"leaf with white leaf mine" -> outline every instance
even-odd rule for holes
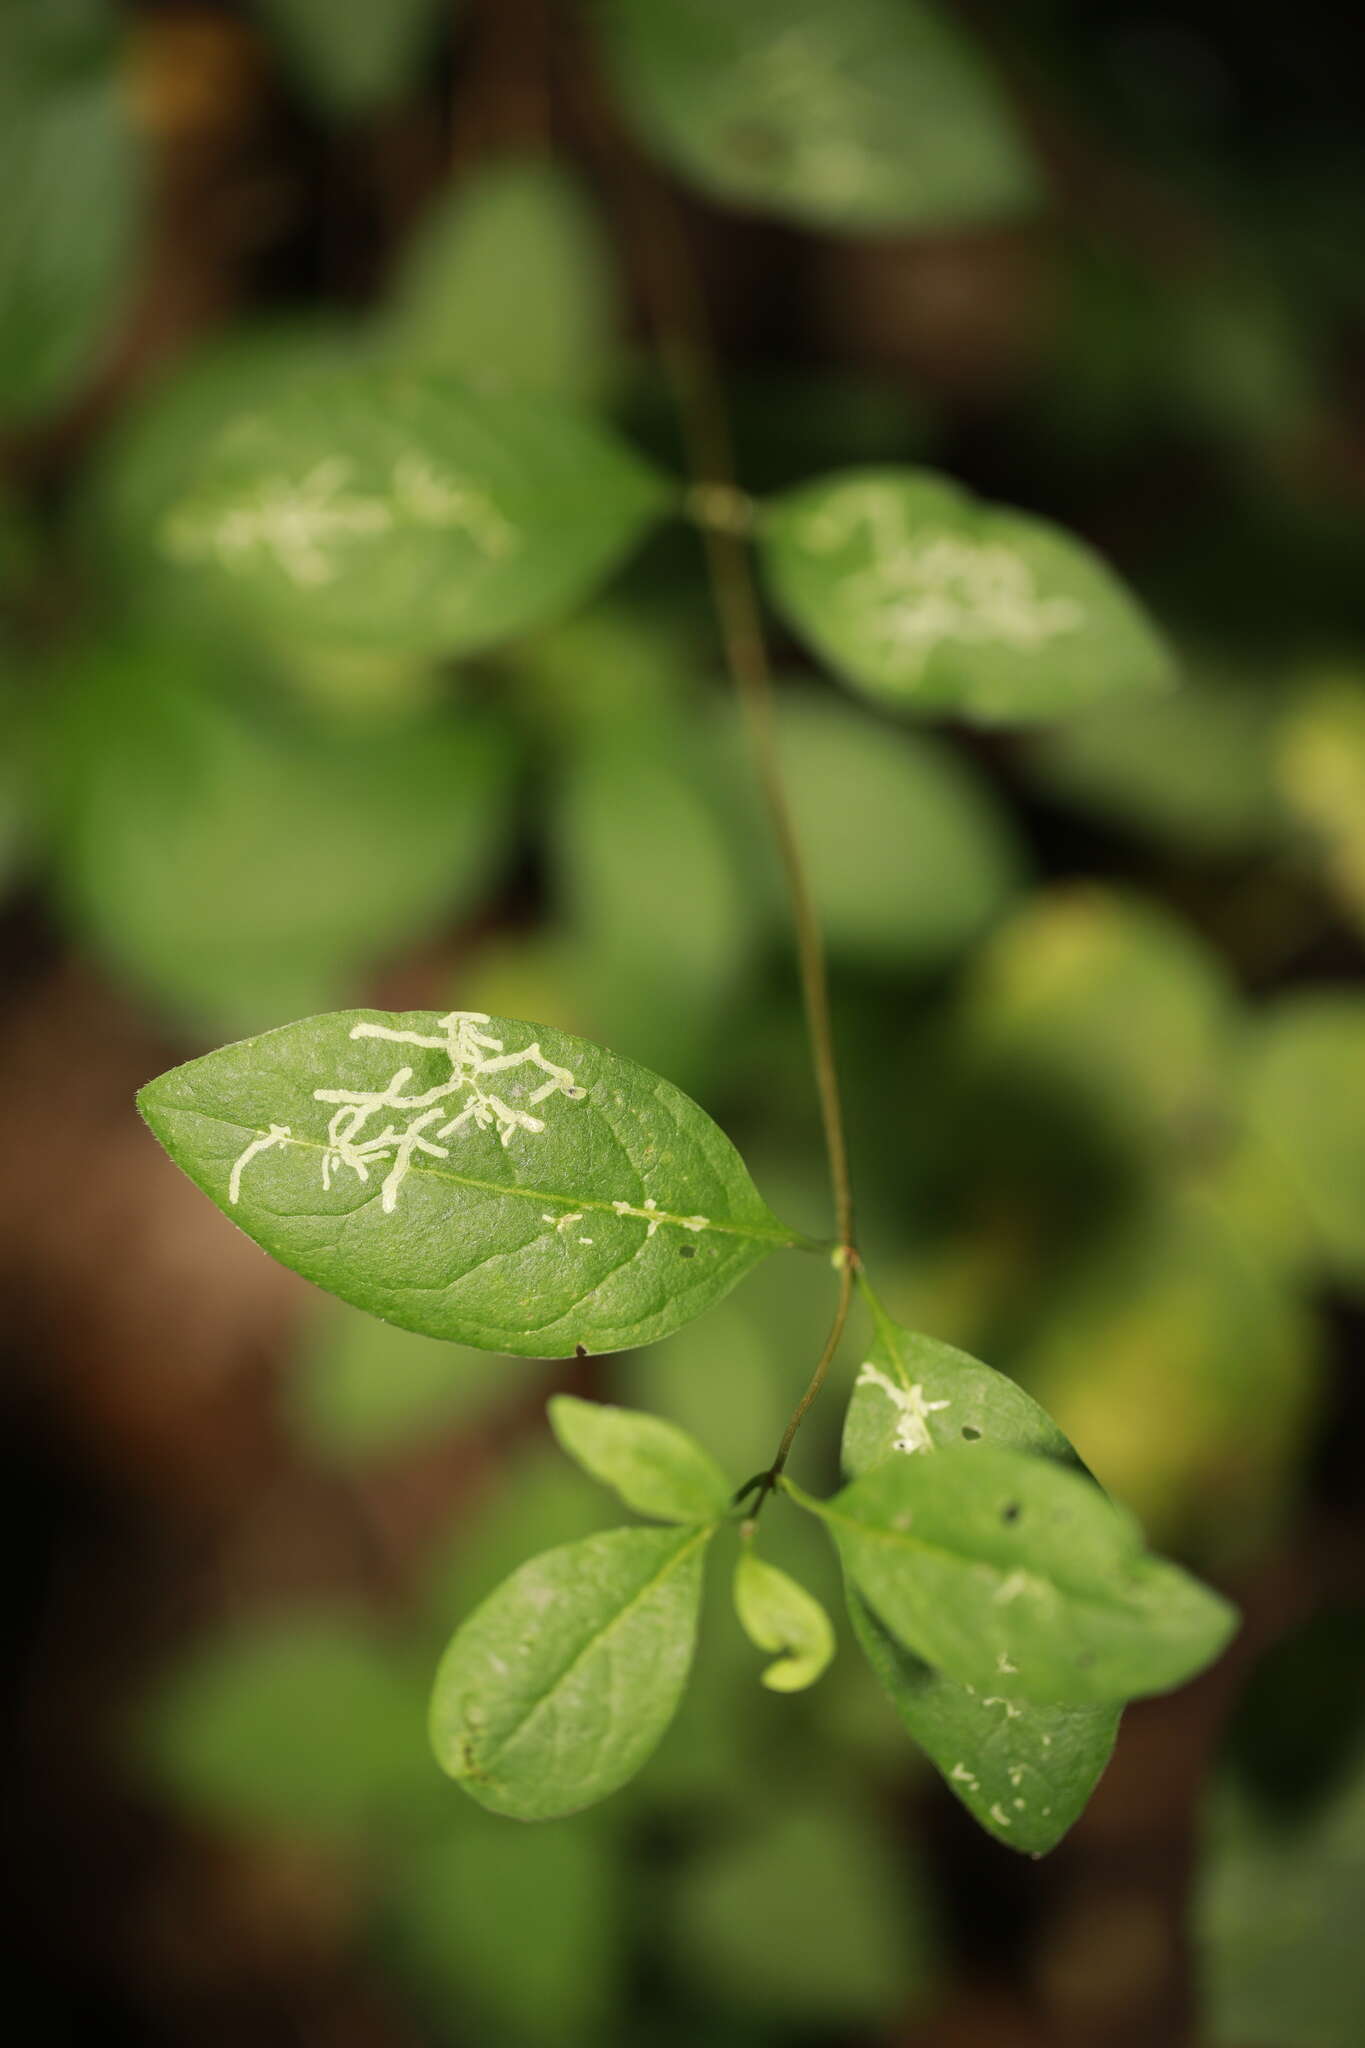
[[[691,183],[720,200],[821,227],[852,232],[942,228],[1012,216],[1037,200],[1037,180],[1002,97],[968,39],[927,0],[742,0],[601,0],[599,17],[620,103],[644,141]]]
[[[762,514],[760,538],[770,589],[789,625],[844,678],[876,699],[911,714],[947,713],[987,725],[1025,723],[1054,718],[1107,697],[1164,687],[1172,680],[1171,658],[1154,627],[1120,581],[1086,545],[1045,521],[978,501],[952,481],[922,469],[868,468],[813,481],[767,504]]]
[[[457,1631],[439,1667],[429,1722],[437,1759],[475,1799],[492,1810],[526,1820],[557,1819],[605,1797],[633,1776],[656,1746],[681,1699],[694,1649],[705,1553],[711,1527],[637,1528],[606,1532],[534,1557],[494,1591]]]
[[[1087,1477],[1043,1458],[992,1445],[965,1443],[942,1451],[886,1459],[824,1504],[807,1503],[827,1521],[849,1574],[882,1622],[908,1649],[961,1682],[1008,1697],[1061,1706],[1116,1701],[1172,1688],[1195,1674],[1225,1646],[1237,1619],[1229,1604],[1170,1563],[1145,1553],[1138,1523],[1110,1502]]]
[[[976,1688],[945,1675],[897,1641],[851,1582],[846,1590],[853,1632],[909,1734],[935,1763],[948,1786],[983,1828],[1014,1849],[1038,1855],[1054,1847],[1082,1812],[1111,1754],[1121,1713],[1117,1705],[1050,1706],[1006,1697],[995,1688]],[[852,1479],[891,1458],[927,1454],[957,1444],[1000,1444],[1077,1467],[1076,1453],[1047,1413],[1013,1381],[957,1349],[893,1323],[874,1299],[875,1337],[854,1389],[845,1421],[842,1456],[845,1473]]]
[[[480,649],[547,621],[587,596],[612,570],[666,502],[668,488],[633,452],[598,425],[547,400],[517,393],[476,393],[453,379],[374,369],[336,372],[279,393],[230,423],[210,446],[186,490],[163,521],[161,543],[170,558],[202,575],[260,622],[297,636],[359,648],[450,654]]]
[[[561,1394],[548,1403],[549,1418],[560,1445],[590,1475],[615,1490],[624,1502],[639,1512],[672,1522],[713,1522],[727,1511],[732,1490],[714,1460],[686,1431],[655,1416]]]
[[[768,1211],[734,1148],[702,1109],[658,1076],[587,1041],[524,1022],[459,1013],[349,1011],[304,1020],[199,1058],[152,1081],[138,1096],[143,1115],[174,1161],[266,1250],[320,1286],[403,1327],[487,1349],[544,1357],[615,1350],[653,1341],[713,1304],[769,1251],[805,1242]]]
[[[828,1615],[819,1602],[789,1575],[756,1556],[751,1548],[744,1548],[737,1562],[733,1587],[735,1610],[745,1633],[756,1646],[777,1658],[762,1674],[762,1683],[771,1690],[789,1693],[809,1687],[823,1674],[835,1653],[835,1637]]]

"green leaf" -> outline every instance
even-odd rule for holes
[[[695,1642],[705,1549],[711,1528],[635,1529],[609,1531],[532,1558],[499,1587],[457,1630],[438,1669],[431,1709],[432,1742],[442,1767],[488,1809],[525,1820],[554,1819],[601,1800],[631,1778],[651,1754],[675,1712],[687,1679]]]
[[[588,193],[570,170],[547,157],[523,156],[484,162],[451,185],[423,217],[402,255],[380,332],[392,359],[412,369],[448,373],[486,387],[538,392],[582,403],[598,402],[613,372],[620,299],[611,248]]]
[[[376,733],[318,735],[213,693],[226,660],[193,641],[160,639],[103,645],[78,659],[50,734],[57,757],[56,881],[65,913],[102,955],[174,1014],[213,1032],[254,1030],[281,1016],[323,1008],[358,994],[367,971],[475,903],[505,843],[511,765],[506,734],[483,714],[454,709]]]
[[[1061,716],[1107,697],[1164,687],[1173,679],[1169,653],[1135,600],[1089,547],[1043,520],[979,502],[946,478],[917,469],[866,468],[815,481],[770,502],[763,510],[760,539],[771,594],[790,626],[845,679],[879,701],[913,714],[947,713],[987,725],[1024,724]]]
[[[827,1521],[853,1582],[899,1641],[946,1674],[990,1694],[1056,1706],[1116,1701],[1172,1688],[1200,1671],[1224,1646],[1235,1626],[1234,1610],[1175,1566],[1144,1553],[1139,1526],[1084,1477],[1046,1459],[993,1445],[967,1443],[926,1456],[904,1455],[879,1464],[815,1510]]]
[[[631,451],[596,425],[537,397],[516,393],[476,393],[453,380],[374,370],[335,373],[263,401],[224,430],[202,458],[190,487],[162,524],[165,551],[264,623],[312,640],[396,652],[467,653],[531,629],[580,601],[608,576],[667,500],[665,485]]]
[[[339,9],[329,0],[255,0],[255,5],[301,83],[324,112],[344,118],[375,112],[401,97],[414,83],[440,25],[448,21],[459,0],[385,0]]]
[[[975,1689],[936,1670],[895,1640],[853,1584],[848,1586],[848,1604],[855,1635],[908,1732],[934,1762],[949,1788],[979,1823],[1002,1843],[1023,1853],[1041,1854],[1054,1847],[1082,1812],[1112,1753],[1121,1711],[1117,1706],[1045,1706]],[[1045,1411],[1013,1381],[960,1351],[893,1323],[873,1300],[876,1337],[858,1378],[845,1421],[842,1455],[845,1472],[853,1479],[887,1460],[966,1443],[993,1444],[1079,1466],[1075,1451]]]
[[[781,2039],[822,2024],[845,2034],[860,2023],[898,2025],[925,2003],[932,1986],[934,1938],[926,1892],[914,1865],[895,1852],[876,1816],[851,1800],[814,1800],[790,1786],[782,1807],[765,1826],[746,1825],[699,1855],[684,1870],[667,1924],[686,1983],[701,1986],[715,2002],[782,2024]]]
[[[1021,879],[1022,855],[1007,817],[966,759],[933,737],[886,729],[855,707],[804,692],[787,692],[782,699],[779,727],[781,762],[816,903],[831,949],[870,963],[934,968],[974,941],[1007,904]]]
[[[341,1614],[303,1610],[234,1629],[195,1646],[164,1674],[138,1715],[137,1742],[153,1777],[184,1809],[222,1824],[328,1836],[356,1834],[424,1809],[433,1781],[423,1735],[423,1702],[420,1676],[364,1621]]]
[[[1276,760],[1277,781],[1289,812],[1306,830],[1320,857],[1329,886],[1358,929],[1365,931],[1365,681],[1358,672],[1328,673],[1316,677],[1292,705],[1280,732]]]
[[[1036,177],[1001,97],[967,39],[925,0],[752,0],[739,7],[715,0],[605,0],[598,10],[621,105],[643,139],[683,177],[720,200],[816,226],[851,231],[946,228],[1012,216],[1037,201]]]
[[[119,76],[116,11],[98,0],[8,0],[0,16],[0,180],[6,199],[0,210],[0,419],[23,425],[65,403],[95,370],[129,294],[142,192],[141,162],[128,116],[126,81]]]
[[[763,1560],[747,1546],[742,1550],[735,1569],[733,1591],[736,1613],[746,1634],[758,1649],[774,1654],[777,1660],[762,1673],[762,1683],[771,1690],[788,1693],[804,1689],[815,1683],[831,1662],[836,1649],[833,1627],[822,1605],[788,1574]]]
[[[656,1075],[587,1042],[529,1024],[477,1015],[354,1011],[307,1019],[183,1065],[149,1084],[138,1097],[143,1116],[179,1166],[265,1249],[322,1287],[405,1328],[489,1349],[546,1357],[620,1349],[652,1341],[709,1307],[770,1250],[801,1241],[768,1211],[733,1147],[702,1110]]]
[[[550,1421],[561,1448],[594,1478],[615,1491],[626,1504],[642,1514],[677,1523],[713,1523],[728,1510],[732,1490],[717,1464],[688,1433],[663,1419],[628,1409],[558,1394],[547,1404]]]
[[[1365,999],[1347,990],[1324,988],[1284,997],[1266,1013],[1251,1042],[1243,1085],[1246,1111],[1253,1134],[1269,1150],[1311,1224],[1322,1261],[1336,1278],[1353,1287],[1365,1286]]]
[[[1360,1940],[1360,1902],[1365,1893],[1365,1725],[1362,1721],[1361,1611],[1357,1608],[1322,1614],[1278,1643],[1257,1668],[1232,1724],[1231,1736],[1204,1813],[1192,1917],[1201,2040],[1216,2048],[1350,2048],[1365,2034],[1365,1953]]]
[[[592,1816],[542,1830],[515,1829],[462,1803],[457,1826],[433,1844],[405,1851],[381,1919],[394,1968],[417,1992],[443,2039],[477,2038],[490,2042],[565,2048],[615,2037],[612,2017],[625,1988],[627,1916],[620,1849]]]
[[[1202,663],[1179,690],[1163,696],[1109,700],[1033,738],[1026,760],[1038,783],[1071,807],[1172,850],[1215,859],[1265,847],[1279,836],[1272,768],[1272,738],[1278,703],[1274,690]]]
[[[285,1399],[296,1437],[318,1458],[348,1466],[395,1453],[444,1437],[525,1395],[524,1376],[507,1359],[414,1335],[338,1303],[329,1303],[287,1378]]]

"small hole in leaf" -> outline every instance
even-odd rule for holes
[[[696,1247],[692,1245],[684,1245],[679,1248],[679,1256],[688,1259],[695,1257],[696,1253]]]
[[[976,1441],[980,1439],[982,1433],[979,1428],[971,1425],[963,1425],[961,1431],[961,1435],[964,1440],[971,1441]]]
[[[1001,1518],[1004,1523],[1010,1524],[1017,1522],[1022,1512],[1020,1505],[1016,1502],[1008,1502],[1001,1508]]]

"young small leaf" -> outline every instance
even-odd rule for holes
[[[1170,1689],[1192,1676],[1222,1650],[1236,1623],[1229,1604],[1170,1563],[1144,1553],[1139,1526],[1085,1477],[1046,1459],[991,1445],[968,1443],[932,1454],[887,1459],[816,1510],[826,1518],[854,1583],[898,1640],[948,1675],[993,1694],[1059,1706],[1114,1701]]]
[[[635,1774],[661,1739],[684,1689],[695,1643],[705,1550],[712,1528],[613,1530],[532,1558],[500,1586],[457,1630],[438,1669],[431,1709],[431,1739],[440,1765],[485,1807],[524,1820],[556,1819],[604,1798]]]
[[[946,713],[987,725],[1028,723],[1056,717],[1103,698],[1166,686],[1173,678],[1169,652],[1135,600],[1089,547],[1042,520],[978,502],[947,478],[917,469],[867,468],[812,482],[767,505],[759,534],[774,600],[792,628],[845,678],[870,696],[908,713]]]
[[[586,1041],[525,1023],[476,1015],[355,1011],[310,1018],[212,1053],[163,1075],[142,1090],[138,1105],[155,1135],[200,1188],[265,1249],[319,1286],[402,1327],[486,1349],[547,1358],[651,1343],[716,1302],[769,1251],[801,1241],[768,1211],[733,1147],[703,1110],[659,1077]]]
[[[477,394],[454,380],[365,369],[325,376],[266,401],[229,425],[207,451],[188,489],[164,521],[162,543],[170,558],[197,569],[265,624],[322,643],[448,655],[472,651],[529,629],[579,601],[604,579],[661,508],[667,495],[662,481],[604,429],[543,399],[511,392]]]
[[[927,0],[742,0],[606,0],[599,13],[620,101],[643,139],[687,179],[716,198],[822,227],[852,231],[943,228],[1012,216],[1036,200],[1037,181],[1002,98],[969,41]]]
[[[791,1576],[756,1556],[750,1547],[744,1548],[738,1558],[733,1588],[736,1613],[746,1634],[757,1648],[776,1655],[776,1661],[762,1673],[762,1684],[780,1693],[802,1690],[817,1682],[835,1653],[834,1631],[823,1606]]]
[[[728,1510],[732,1490],[711,1456],[687,1433],[670,1422],[629,1409],[558,1395],[547,1404],[551,1424],[562,1449],[595,1479],[614,1489],[626,1504],[643,1514],[678,1523],[713,1523]]]
[[[851,1583],[846,1592],[854,1634],[910,1735],[934,1762],[949,1788],[983,1828],[1020,1853],[1042,1854],[1056,1845],[1083,1810],[1113,1750],[1121,1709],[1110,1705],[1051,1707],[1004,1697],[995,1686],[982,1691],[937,1671],[895,1640]],[[1076,1452],[1046,1412],[1012,1380],[959,1350],[893,1323],[874,1299],[875,1341],[860,1372],[845,1420],[841,1460],[850,1479],[886,1461],[963,1444],[998,1444],[1079,1468]]]

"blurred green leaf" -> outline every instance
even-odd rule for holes
[[[684,178],[719,200],[819,227],[855,232],[948,228],[1011,217],[1037,203],[1037,179],[1000,93],[969,42],[937,6],[915,0],[747,0],[738,8],[721,0],[601,0],[597,10],[621,107],[644,141]]]
[[[898,1643],[854,1587],[848,1587],[848,1605],[856,1637],[909,1734],[931,1757],[950,1789],[978,1823],[1008,1847],[1036,1855],[1052,1849],[1083,1811],[1112,1751],[1121,1709],[1111,1705],[1059,1707],[1006,1698],[951,1679]],[[854,1479],[888,1459],[966,1443],[998,1444],[1075,1467],[1076,1452],[1045,1410],[1011,1380],[958,1350],[893,1323],[874,1299],[875,1334],[869,1358],[861,1368],[845,1419],[842,1459],[846,1475]]]
[[[776,1658],[761,1674],[763,1685],[782,1694],[806,1689],[820,1678],[835,1654],[835,1637],[829,1617],[818,1601],[789,1574],[761,1559],[747,1545],[738,1557],[732,1591],[736,1612],[744,1631],[755,1646]]]
[[[359,1463],[440,1437],[514,1401],[536,1376],[509,1359],[412,1334],[339,1303],[329,1304],[313,1326],[286,1382],[284,1401],[298,1439],[320,1458],[343,1464]]]
[[[799,2026],[895,2023],[928,2002],[935,1958],[932,1925],[915,1869],[896,1855],[881,1829],[856,1801],[825,1802],[793,1791],[764,1828],[751,1827],[699,1853],[681,1875],[669,1924],[679,1972],[694,1991],[701,1990],[714,2002]]]
[[[8,0],[0,19],[0,184],[6,196],[0,211],[0,421],[24,426],[72,398],[97,368],[128,299],[142,200],[141,160],[128,119],[126,81],[119,75],[118,14],[101,0]]]
[[[1244,1082],[1247,1115],[1253,1132],[1278,1163],[1312,1227],[1322,1261],[1334,1278],[1354,1288],[1365,1284],[1365,998],[1347,989],[1322,988],[1286,995],[1264,1013],[1251,1040]]]
[[[1102,1125],[1152,1151],[1187,1146],[1205,1131],[1226,1097],[1238,1019],[1230,980],[1218,956],[1158,903],[1091,884],[1069,884],[1038,894],[976,956],[963,998],[962,1047],[981,1067],[1084,1102]]]
[[[1365,1953],[1360,1940],[1360,1905],[1365,1893],[1365,1745],[1357,1718],[1353,1742],[1314,1797],[1292,1810],[1241,1767],[1236,1753],[1225,1763],[1208,1802],[1193,1919],[1203,2038],[1214,2048],[1352,2048],[1365,2032]],[[1308,1632],[1291,1639],[1273,1654],[1276,1660],[1293,1659],[1292,1692],[1314,1703],[1306,1734],[1311,1752],[1323,1699]],[[1350,1616],[1350,1657],[1358,1709],[1361,1616]]]
[[[165,552],[260,621],[308,640],[390,652],[467,653],[528,630],[586,597],[612,570],[666,504],[667,487],[632,451],[593,422],[530,394],[474,392],[452,379],[357,368],[269,394],[220,433],[161,527]]]
[[[524,156],[483,161],[450,186],[424,215],[402,255],[381,327],[382,342],[394,360],[419,371],[446,372],[485,387],[534,392],[589,404],[601,399],[614,371],[621,297],[611,247],[590,196],[571,170],[548,157]]]
[[[65,912],[101,953],[172,1012],[214,1030],[245,1031],[353,996],[369,970],[475,902],[496,866],[506,837],[510,765],[505,735],[486,716],[458,709],[363,737],[302,732],[224,701],[211,691],[223,662],[195,642],[160,639],[109,643],[78,658],[48,732],[56,778],[56,884]]]
[[[232,1628],[191,1648],[164,1674],[143,1706],[137,1735],[151,1775],[178,1803],[197,1815],[232,1826],[331,1836],[364,1833],[421,1812],[432,1796],[434,1779],[423,1736],[423,1680],[371,1625],[360,1619],[312,1607]]]
[[[437,1546],[426,1573],[423,1602],[444,1644],[456,1620],[484,1599],[529,1555],[599,1533],[606,1507],[598,1488],[554,1449],[537,1440],[531,1447],[509,1449],[499,1461],[496,1480],[486,1498],[476,1502]]]
[[[1103,698],[1167,687],[1173,678],[1170,654],[1146,615],[1114,574],[1083,542],[1038,518],[981,503],[945,477],[917,469],[866,468],[819,479],[766,504],[761,514],[760,543],[774,601],[793,629],[847,681],[880,702],[909,713],[952,714],[985,725],[1037,723],[1087,707]]]
[[[418,1333],[519,1355],[548,1357],[625,1348],[665,1334],[713,1304],[768,1253],[797,1241],[767,1209],[734,1149],[704,1111],[660,1078],[591,1043],[521,1022],[466,1014],[348,1012],[305,1019],[177,1067],[142,1088],[138,1108],[173,1159],[238,1225],[282,1262],[345,1300]]]
[[[614,1842],[587,1816],[549,1829],[513,1829],[469,1806],[447,1836],[406,1856],[383,1915],[390,1953],[402,1974],[416,1985],[439,2028],[467,2041],[472,2019],[482,2041],[505,2048],[540,2042],[551,2048],[602,2041],[625,1989],[623,1874]]]
[[[1227,1603],[1171,1564],[1144,1553],[1139,1526],[1084,1477],[1052,1461],[995,1445],[960,1443],[927,1456],[893,1458],[873,1467],[827,1503],[801,1502],[825,1519],[853,1582],[898,1641],[964,1685],[1046,1705],[1104,1703],[1171,1689],[1201,1670],[1225,1646],[1237,1619]]]
[[[0,892],[4,889],[23,863],[31,841],[35,804],[31,723],[26,702],[10,682],[0,658]]]
[[[548,1409],[550,1423],[562,1449],[595,1479],[614,1490],[626,1505],[643,1514],[674,1523],[713,1523],[727,1512],[732,1490],[723,1473],[701,1446],[676,1426],[650,1414],[561,1394],[551,1398]]]
[[[1274,724],[1279,710],[1273,693],[1206,665],[1198,667],[1185,686],[1168,696],[1107,702],[1031,739],[1027,761],[1041,787],[1082,811],[1151,839],[1156,845],[1213,857],[1259,849],[1276,838],[1279,822],[1272,772]]]
[[[1237,1562],[1261,1549],[1282,1523],[1316,1412],[1318,1346],[1315,1326],[1301,1299],[1237,1241],[1216,1214],[1197,1202],[1168,1194],[1103,1237],[1091,1255],[1075,1261],[1049,1294],[1019,1363],[1029,1385],[1057,1416],[1105,1482],[1139,1514],[1148,1530],[1216,1562]]]
[[[491,1810],[525,1820],[546,1820],[572,1813],[609,1795],[636,1774],[657,1744],[682,1698],[695,1643],[704,1551],[713,1530],[634,1528],[607,1532],[533,1558],[502,1584],[457,1630],[438,1669],[431,1707],[431,1734],[438,1761],[476,1800]]]
[[[1351,672],[1320,674],[1293,700],[1279,735],[1276,764],[1279,785],[1287,808],[1308,834],[1320,857],[1330,887],[1357,927],[1365,932],[1365,677]]]
[[[966,760],[936,739],[889,729],[853,708],[805,693],[787,692],[782,701],[779,732],[782,768],[818,910],[831,948],[877,964],[934,967],[969,945],[1006,906],[1020,879],[1023,858],[1009,821]]]
[[[327,0],[254,0],[254,5],[304,88],[324,112],[344,119],[382,110],[412,88],[440,26],[450,21],[461,0],[369,0],[339,9]]]

